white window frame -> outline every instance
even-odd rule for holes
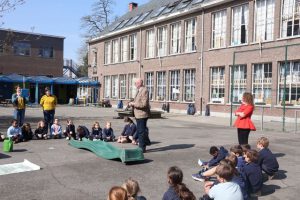
[[[164,71],[160,71],[156,73],[156,100],[163,101],[167,99],[166,88],[166,72]]]
[[[104,98],[110,98],[111,96],[111,76],[104,76]]]
[[[112,63],[118,63],[119,61],[119,51],[120,53],[119,48],[119,39],[115,39],[113,40],[112,41]]]
[[[171,39],[170,53],[171,55],[178,54],[181,52],[181,22],[176,22],[178,23],[174,23],[170,25]]]
[[[129,59],[130,61],[134,61],[137,60],[137,35],[135,34],[131,34],[133,35],[129,35],[129,50],[130,48],[129,55]]]
[[[169,97],[170,101],[179,101],[180,99],[180,88],[181,84],[180,79],[180,70],[173,70],[169,72],[170,76],[169,81],[170,79],[170,86]]]
[[[157,30],[157,46],[158,50],[157,51],[157,56],[159,57],[166,56],[167,54],[168,38],[167,26],[161,26],[163,27],[158,27]]]
[[[155,56],[155,30],[153,29],[149,29],[151,30],[146,30],[146,58],[154,58]]]
[[[112,87],[111,92],[111,98],[114,99],[118,99],[119,95],[118,97],[119,91],[119,82],[118,75],[112,75],[111,78],[111,89]]]
[[[249,14],[249,8],[248,4],[242,4],[244,5],[237,6],[232,8],[232,26],[231,41],[231,45],[233,46],[237,45],[246,44],[248,43],[248,34]]]
[[[127,84],[126,79],[126,74],[120,74],[119,77],[119,85],[120,89],[119,98],[122,99],[126,99],[127,97],[127,91],[126,93],[127,87],[126,88]]]
[[[183,92],[184,98],[182,99],[186,102],[194,102],[195,100],[195,80],[196,70],[194,69],[185,69],[184,72],[184,94]]]
[[[135,98],[136,93],[137,91],[135,86],[136,74],[128,74],[128,86],[129,84],[128,91],[128,96],[131,100],[131,98]]]
[[[149,94],[149,100],[153,100],[154,94],[154,72],[146,72],[145,75],[145,86],[148,90]]]
[[[79,87],[77,91],[79,99],[80,98],[86,98],[88,95],[88,86],[86,85],[79,85]]]
[[[120,43],[121,57],[120,61],[123,62],[127,62],[129,58],[129,51],[128,53],[129,49],[128,36],[124,36],[126,37],[122,37],[120,40]]]
[[[191,18],[193,19],[185,20],[184,25],[185,23],[185,53],[192,52],[196,51],[196,18]]]
[[[217,67],[211,67],[210,70],[210,101],[211,103],[215,103],[224,104],[225,94],[225,68],[224,66],[221,66]]]
[[[226,36],[227,18],[227,10],[223,10],[213,13],[212,14],[212,48],[221,48],[226,47]]]
[[[253,64],[252,79],[252,92],[254,99],[254,103],[271,105],[272,103],[272,75],[273,71],[272,67],[272,63],[260,63],[256,64]]]
[[[231,96],[232,78],[232,69],[233,71],[233,103],[241,103],[242,99],[243,93],[246,92],[247,86],[247,65],[235,65],[230,67],[230,93],[229,91],[230,98]],[[229,97],[229,102],[231,102],[231,98],[230,99]],[[231,68],[233,67],[233,69]]]
[[[108,41],[104,43],[104,64],[111,64],[111,41]]]
[[[300,34],[300,0],[282,0],[281,17],[281,37],[284,38],[288,37],[299,36]],[[288,35],[289,31],[288,31],[290,26],[290,35]],[[291,22],[291,24],[288,23]]]

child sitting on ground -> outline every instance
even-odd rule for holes
[[[181,169],[175,166],[169,168],[167,176],[168,176],[169,189],[164,193],[163,198],[162,200],[180,200],[185,199],[192,200],[196,200],[196,198],[194,195],[186,186],[182,181],[183,181],[183,173]]]
[[[99,122],[95,122],[93,125],[92,130],[90,137],[90,140],[100,140],[104,139],[102,137],[102,128],[100,126]]]
[[[138,194],[140,191],[139,185],[137,181],[130,178],[125,181],[125,182],[122,186],[127,192],[128,200],[145,200],[147,199],[143,196],[138,196]]]
[[[278,172],[279,165],[277,160],[273,153],[272,153],[268,147],[269,145],[269,141],[266,137],[262,137],[258,139],[257,143],[257,147],[259,151],[259,154],[258,163],[261,168],[269,177],[269,179],[273,179],[274,176],[276,172]]]
[[[24,123],[21,129],[23,138],[23,141],[27,141],[32,139],[33,135],[30,124],[28,123]]]
[[[107,200],[128,200],[127,193],[125,189],[121,187],[117,186],[115,186],[111,188],[109,192]]]
[[[54,121],[53,125],[51,126],[50,137],[51,138],[56,139],[60,139],[62,136],[62,128],[60,124],[59,125],[59,120],[56,118]]]
[[[210,161],[206,162],[202,162],[199,158],[198,163],[198,165],[203,167],[204,169],[204,171],[209,168],[215,166],[217,166],[221,160],[223,160],[228,154],[228,152],[222,145],[219,150],[216,146],[211,146],[209,152],[213,157]]]
[[[77,131],[77,137],[79,141],[82,141],[82,138],[88,138],[90,134],[89,131],[86,126],[78,126]]]
[[[4,141],[5,137],[5,135],[1,133],[0,134],[0,141]]]
[[[15,119],[11,121],[11,126],[8,128],[7,133],[7,137],[13,140],[15,142],[13,143],[18,143],[22,141],[23,137],[22,139],[22,134],[21,130],[18,126],[17,119],[16,121]]]
[[[46,126],[45,127],[45,123],[44,120],[42,120],[38,122],[38,125],[36,130],[35,131],[35,135],[36,139],[47,139],[47,134],[48,130]]]
[[[76,137],[75,127],[71,119],[68,119],[67,122],[66,130],[64,130],[64,135],[66,138],[66,140],[71,140],[72,137],[75,141]]]
[[[113,142],[115,138],[115,136],[112,128],[111,127],[111,122],[106,122],[106,125],[104,129],[103,130],[103,140],[107,142],[111,141]]]
[[[236,156],[238,161],[237,164],[237,166],[236,166],[239,172],[241,169],[246,163],[243,156],[243,150],[241,146],[240,145],[236,145],[230,148],[230,153]]]
[[[121,136],[119,136],[117,142],[120,143],[131,143],[133,138],[133,136],[136,131],[136,126],[133,121],[129,117],[125,117],[124,120],[125,123],[127,123],[124,128],[121,134]]]

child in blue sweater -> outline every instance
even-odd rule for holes
[[[22,141],[23,137],[22,138],[22,133],[21,129],[18,125],[17,119],[16,121],[15,119],[11,121],[11,126],[8,128],[7,133],[7,137],[12,139],[15,142],[13,143],[18,143]]]
[[[259,151],[259,154],[258,163],[261,168],[269,177],[269,179],[272,179],[274,176],[276,172],[278,172],[279,165],[277,160],[273,153],[272,153],[268,147],[269,145],[269,141],[266,137],[262,137],[258,139],[257,143],[257,147]]]
[[[230,153],[236,156],[237,158],[237,163],[236,167],[239,172],[240,172],[241,168],[243,168],[243,167],[246,163],[244,158],[243,155],[243,150],[241,146],[239,145],[234,145],[236,146],[232,146],[230,149]]]
[[[136,126],[132,120],[128,117],[125,117],[124,120],[125,123],[127,123],[124,128],[121,134],[118,138],[117,142],[120,143],[131,143],[133,139],[133,135],[135,134],[136,130]]]
[[[111,122],[106,122],[106,126],[103,130],[103,141],[110,142],[108,141],[112,141],[112,143],[115,139],[115,136],[112,128],[111,127]]]
[[[209,152],[213,157],[207,162],[202,162],[199,158],[198,163],[199,165],[207,169],[208,168],[215,166],[217,166],[221,160],[225,159],[225,158],[228,154],[228,152],[222,145],[219,150],[216,146],[211,146]]]
[[[102,128],[100,126],[99,122],[95,122],[92,128],[91,134],[90,136],[90,140],[102,140],[103,138],[102,132]]]

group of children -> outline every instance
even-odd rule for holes
[[[214,157],[208,162],[203,162],[199,159],[198,163],[202,168],[199,173],[191,175],[196,180],[201,181],[205,181],[204,189],[206,194],[202,198],[202,200],[218,199],[227,200],[246,200],[253,196],[260,196],[263,183],[263,171],[271,180],[279,169],[279,165],[275,156],[269,149],[269,141],[266,137],[262,137],[257,140],[257,150],[251,149],[250,145],[237,145],[230,148],[230,154],[222,147],[219,149],[213,145],[210,149],[210,154]]]
[[[137,144],[136,126],[132,120],[127,116],[124,121],[126,124],[123,130],[118,138],[116,139],[114,132],[111,126],[111,122],[107,122],[103,130],[100,126],[99,122],[95,122],[92,127],[90,132],[86,126],[79,125],[76,130],[72,120],[69,119],[68,118],[66,128],[67,129],[63,130],[60,124],[58,119],[54,119],[54,123],[50,126],[50,132],[48,135],[48,128],[43,120],[39,121],[36,128],[34,132],[33,132],[29,123],[24,123],[22,127],[18,126],[17,120],[12,120],[10,126],[7,131],[7,137],[12,139],[16,143],[28,141],[32,139],[59,139],[64,137],[68,140],[73,139],[77,140],[81,140],[85,138],[92,140],[102,140],[107,142],[111,142],[116,141],[120,143],[130,143]]]

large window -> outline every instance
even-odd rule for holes
[[[162,71],[164,72],[157,72],[157,78],[156,76],[157,82],[157,98],[155,99],[160,100],[166,100],[166,72]]]
[[[191,102],[195,101],[195,69],[186,69],[188,70],[184,70],[184,101],[191,101]]]
[[[215,12],[217,13],[212,14],[212,18],[213,22],[212,21],[213,26],[212,33],[212,48],[218,48],[225,47],[226,45],[226,25],[227,21],[226,10],[222,10],[224,11]]]
[[[196,34],[196,19],[194,18],[195,19],[186,20],[185,23],[185,52],[189,52],[196,51],[196,38],[195,40]]]
[[[170,100],[173,101],[179,101],[180,99],[180,71],[178,70],[174,70],[176,71],[170,71]]]
[[[271,104],[272,102],[271,89],[272,91],[272,64],[270,63],[265,63],[261,64],[254,64],[253,75],[252,80],[253,87],[252,85],[253,91],[252,92],[254,95],[254,102],[256,103],[260,103]]]
[[[119,87],[118,83],[119,85],[118,80],[118,75],[113,75],[115,76],[111,76],[112,88],[112,97],[113,99],[117,99],[118,97],[118,93]]]
[[[122,74],[119,76],[120,92],[120,96],[119,94],[120,99],[126,99],[126,84],[127,86],[126,81],[126,74]]]
[[[13,45],[14,53],[15,55],[26,56],[30,56],[31,52],[30,54],[31,45],[29,43],[23,42],[15,42]]]
[[[41,47],[39,48],[39,52],[38,56],[44,58],[53,58],[54,54],[53,56],[53,47]]]
[[[175,54],[180,53],[181,43],[181,26],[180,22],[176,23],[170,25],[171,33],[171,41],[170,54]]]
[[[233,78],[233,100],[234,103],[240,103],[242,100],[243,93],[246,91],[247,81],[247,65],[236,65],[232,68],[234,69],[231,68],[230,75],[230,87],[231,85],[232,87],[232,82],[231,78]],[[230,96],[231,94],[231,87],[230,88]],[[232,71],[233,69],[233,77],[232,76]]]
[[[147,87],[149,94],[149,99],[152,100],[153,100],[154,86],[154,73],[152,72],[148,72],[146,73],[145,74],[145,86]]]
[[[90,86],[83,85],[79,85],[79,91],[78,89],[79,92],[77,94],[79,98],[86,98],[88,95],[88,87]]]
[[[296,105],[300,105],[300,61],[295,61],[297,62],[288,62],[286,68],[286,74],[285,71],[285,62],[280,63],[279,84],[279,103],[283,103],[284,98],[283,100],[284,94],[285,96],[285,101],[286,103],[290,103]],[[286,81],[285,94],[284,93],[284,84],[285,74],[286,76]]]
[[[150,29],[152,30],[147,30],[146,33],[146,58],[154,58],[155,54],[155,38],[154,29]]]
[[[128,48],[129,50],[128,43],[128,37],[126,36],[127,37],[122,37],[121,40],[121,62],[125,62],[128,61]]]
[[[136,92],[135,82],[136,74],[130,74],[128,75],[129,87],[129,93],[128,97],[130,98],[134,98],[136,94],[137,90]]]
[[[157,30],[158,49],[158,51],[157,52],[159,57],[162,56],[166,56],[167,54],[167,27],[165,26],[163,27],[159,27]]]
[[[273,40],[274,26],[274,18],[275,4],[274,0],[256,0],[255,9],[255,41],[258,42],[264,41]]]
[[[113,63],[118,63],[119,61],[119,39],[115,39],[117,40],[113,40],[112,43],[112,49]]]
[[[104,52],[105,50],[104,55],[104,64],[110,64],[111,62],[111,42],[109,41],[110,42],[105,42],[105,47]]]
[[[111,92],[111,77],[109,76],[104,76],[104,98],[110,98]]]
[[[248,42],[248,31],[249,13],[248,4],[244,4],[246,5],[243,5],[232,8],[232,32],[231,45],[237,45],[244,44]]]
[[[129,36],[130,44],[130,60],[132,61],[137,59],[137,38],[136,34],[131,35]]]
[[[214,103],[224,103],[225,89],[225,67],[212,67],[211,69],[210,88],[210,92],[211,102]]]
[[[300,23],[300,0],[283,0],[282,11],[282,20],[281,35],[282,37],[286,37],[300,35],[300,27],[299,29]]]

